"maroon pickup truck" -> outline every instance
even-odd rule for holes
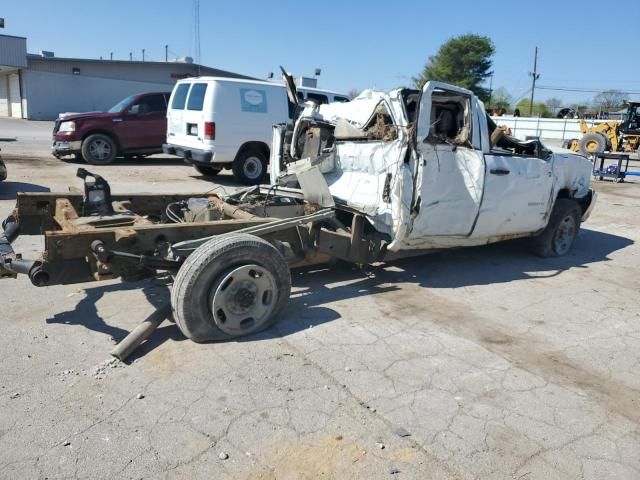
[[[61,115],[56,121],[54,127],[52,152],[55,157],[60,158],[64,156],[73,155],[95,165],[109,164],[118,156],[130,157],[158,153],[162,153],[162,144],[166,142],[166,118],[167,104],[170,96],[170,92],[156,92],[134,95],[126,98],[106,112],[92,112]]]

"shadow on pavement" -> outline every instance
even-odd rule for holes
[[[80,300],[72,310],[56,314],[45,321],[50,324],[81,325],[90,330],[110,336],[117,344],[128,335],[129,331],[108,323],[98,312],[97,303],[108,293],[140,289],[149,303],[157,309],[166,304],[169,300],[168,282],[164,279],[154,279],[135,282],[121,282],[108,285],[100,285],[84,289],[85,297]],[[147,352],[158,346],[168,339],[183,340],[184,338],[174,324],[170,325],[166,322],[137,350]],[[146,319],[141,317],[136,324]],[[132,358],[141,354],[137,351]]]
[[[111,164],[99,166],[101,167],[110,168],[108,167],[117,168],[124,165],[147,166],[180,165],[186,165],[181,157],[155,155],[149,157],[140,157],[136,156],[132,157],[117,157]],[[60,159],[60,160],[66,163],[72,164],[85,165],[85,168],[89,169],[93,166],[82,159],[71,156],[66,156]]]
[[[292,271],[293,292],[282,318],[272,329],[238,339],[239,342],[251,342],[285,336],[341,318],[339,313],[326,305],[337,301],[400,291],[403,284],[412,283],[428,288],[437,289],[504,283],[532,278],[547,278],[556,276],[571,268],[588,268],[591,263],[609,261],[609,255],[634,243],[628,238],[583,228],[571,253],[565,257],[553,258],[538,258],[527,252],[525,241],[516,241],[431,254],[368,267],[364,270],[343,262],[328,266],[316,266]],[[85,326],[89,329],[112,336],[119,343],[129,332],[118,327],[110,325],[97,313],[96,302],[107,293],[141,288],[148,301],[157,308],[169,301],[168,280],[157,279],[128,283],[118,283],[85,289],[86,295],[73,310],[55,315],[46,322]],[[185,340],[176,325],[165,322],[127,361],[142,357],[168,340]]]
[[[344,262],[332,266],[292,271],[293,286],[297,289],[292,295],[282,320],[271,330],[245,338],[249,341],[287,335],[340,318],[339,313],[323,305],[332,302],[401,290],[403,283],[414,283],[426,288],[441,289],[504,283],[532,278],[542,279],[556,276],[571,268],[587,268],[590,263],[609,261],[609,255],[634,243],[631,239],[597,231],[582,229],[571,253],[567,256],[554,258],[539,258],[527,251],[527,242],[522,240],[436,253],[369,267],[364,271]]]
[[[48,192],[51,190],[48,188],[40,185],[28,183],[8,181],[4,181],[0,183],[0,200],[6,200],[15,199],[18,192]]]

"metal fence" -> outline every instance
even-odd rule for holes
[[[580,120],[576,119],[563,119],[541,118],[502,116],[492,118],[497,125],[504,125],[510,128],[513,136],[523,139],[527,137],[534,137],[563,140],[583,137],[580,128]],[[607,122],[607,120],[584,120],[589,127]]]

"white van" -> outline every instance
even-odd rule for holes
[[[285,86],[273,82],[210,77],[194,77],[177,82],[172,92],[167,113],[167,143],[162,147],[165,153],[181,156],[204,175],[215,175],[223,168],[231,168],[237,180],[247,185],[260,183],[266,172],[270,151],[273,124],[291,122],[295,107],[288,101]],[[348,102],[347,96],[328,91],[303,87],[298,87],[298,100],[320,103]]]

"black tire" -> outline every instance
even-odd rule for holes
[[[600,153],[604,152],[607,148],[608,143],[608,139],[603,135],[599,133],[590,133],[585,135],[580,139],[579,146],[579,152],[586,156],[592,155],[596,153]]]
[[[560,198],[556,200],[548,225],[541,234],[531,239],[531,247],[534,253],[542,257],[555,257],[564,255],[569,252],[579,231],[582,213],[580,206],[573,200],[564,198]]]
[[[241,183],[247,185],[255,185],[260,184],[266,174],[268,161],[265,154],[261,151],[256,149],[248,149],[243,152],[242,151],[232,164],[232,169],[234,177]]]
[[[574,141],[578,143],[578,139],[572,138],[567,140],[562,144],[562,148],[565,148],[570,150]]]
[[[201,175],[206,176],[216,176],[221,170],[221,168],[210,167],[197,165],[194,165],[195,168]]]
[[[282,254],[272,245],[266,241],[253,235],[232,233],[218,236],[197,248],[187,259],[177,273],[171,293],[171,301],[175,322],[186,337],[197,342],[225,340],[253,333],[270,327],[277,321],[279,315],[286,305],[290,296],[291,282],[290,270]],[[231,307],[249,308],[250,314],[257,308],[266,308],[268,314],[255,322],[251,318],[240,321],[238,329],[232,323],[226,323],[224,312],[213,313],[212,306],[216,304],[219,292],[230,297],[237,302],[246,301],[246,291],[250,291],[249,304],[233,303]],[[236,280],[232,278],[236,271],[253,267],[264,270],[259,273],[272,282],[268,296],[244,287],[243,278]],[[249,313],[231,311],[229,318],[243,316]],[[245,324],[245,320],[253,321]]]
[[[112,163],[117,154],[117,146],[113,139],[106,135],[100,134],[93,134],[86,137],[82,143],[81,151],[83,159],[88,163],[94,165],[104,165]]]

